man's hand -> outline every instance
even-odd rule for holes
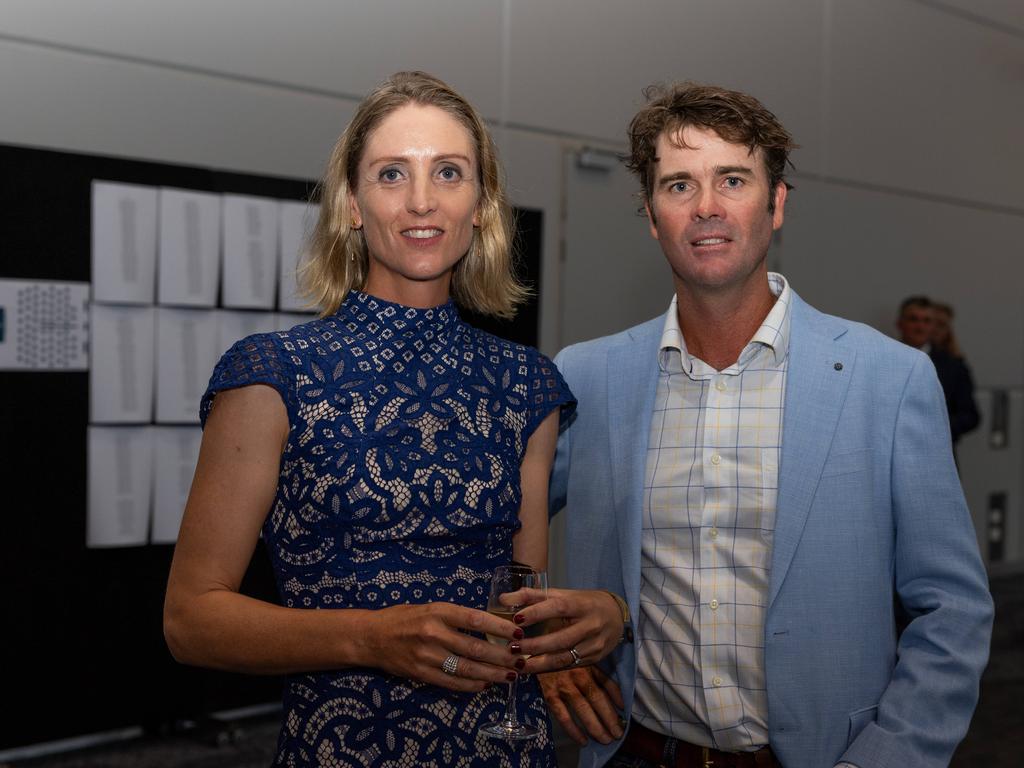
[[[537,675],[550,713],[562,726],[570,737],[580,746],[585,746],[589,737],[603,744],[622,738],[624,734],[624,724],[620,713],[625,707],[618,684],[594,666],[583,666],[556,672]]]

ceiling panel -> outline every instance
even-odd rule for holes
[[[819,0],[779,0],[770,3],[748,0],[724,3],[717,0],[639,0],[628,3],[592,2],[585,0],[516,0],[511,6],[510,114],[516,122],[623,143],[628,122],[643,102],[641,90],[651,82],[695,79],[750,91],[776,113],[804,147],[795,155],[798,166],[816,171],[821,117],[823,3]]]
[[[409,68],[425,69],[450,80],[487,115],[496,116],[499,109],[501,0],[431,0],[425,3],[400,0],[308,0],[296,4],[269,0],[174,0],[90,0],[4,0],[0,33],[215,71],[360,97],[393,71]]]
[[[857,3],[835,3],[830,111],[827,126],[827,173],[846,179],[1024,210],[1024,188],[1017,179],[1022,160],[1021,131],[1024,120],[1024,39],[912,2],[895,3],[890,0],[859,0]]]

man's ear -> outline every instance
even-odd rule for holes
[[[657,240],[659,236],[657,228],[656,220],[651,201],[645,198],[644,205],[644,210],[648,219],[650,235]]]
[[[774,231],[780,229],[784,220],[784,209],[788,191],[785,183],[780,181],[776,186],[774,193],[774,206],[772,226]]]

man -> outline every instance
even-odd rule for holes
[[[903,343],[921,350],[928,354],[933,363],[945,397],[952,441],[955,447],[961,436],[975,429],[980,422],[980,415],[974,397],[974,385],[970,370],[962,357],[949,347],[948,342],[951,336],[952,307],[932,302],[928,297],[919,295],[906,298],[901,304],[897,324]]]
[[[941,391],[929,358],[862,325],[820,313],[801,300],[782,276],[767,272],[766,257],[772,235],[783,223],[787,191],[784,174],[792,139],[775,117],[751,96],[719,88],[684,84],[649,92],[650,102],[631,122],[631,168],[640,178],[649,225],[669,264],[675,295],[666,314],[619,334],[566,348],[556,360],[579,401],[578,416],[561,437],[552,478],[552,510],[567,507],[567,573],[573,587],[610,590],[622,596],[636,627],[602,664],[614,681],[587,665],[542,677],[552,714],[582,742],[580,766],[622,765],[904,768],[944,767],[969,724],[987,654],[993,606],[951,454]],[[534,657],[525,670],[539,671],[598,656],[597,641],[582,641],[571,649]],[[570,593],[557,591],[557,608],[565,616],[582,616]],[[896,599],[909,620],[900,635],[894,616]]]

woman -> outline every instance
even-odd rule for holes
[[[491,571],[512,560],[547,567],[547,484],[560,420],[575,404],[553,364],[532,349],[495,338],[461,323],[451,297],[477,311],[507,317],[526,294],[509,269],[510,218],[492,140],[473,108],[439,79],[416,72],[395,74],[365,100],[333,151],[322,186],[321,212],[306,282],[324,310],[322,318],[285,332],[253,336],[236,343],[219,362],[200,406],[205,436],[171,571],[165,609],[165,633],[173,655],[185,663],[239,671],[287,674],[278,765],[555,765],[547,718],[535,680],[521,688],[530,720],[544,728],[540,739],[519,747],[477,732],[502,712],[505,685],[525,663],[515,652],[523,630],[485,612]],[[270,605],[237,593],[259,535],[270,550],[283,606]],[[508,640],[512,645],[486,643],[483,632]]]

